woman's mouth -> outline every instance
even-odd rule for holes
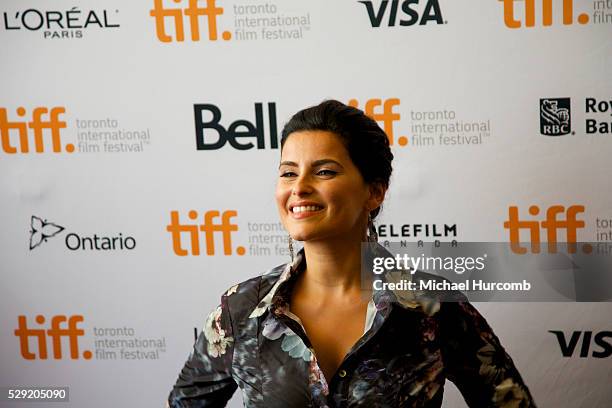
[[[291,215],[296,219],[300,219],[309,217],[323,210],[323,207],[318,205],[306,205],[302,206],[295,206],[291,208]]]

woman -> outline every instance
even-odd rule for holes
[[[210,315],[169,397],[169,406],[224,406],[239,385],[246,407],[441,407],[445,378],[455,382],[470,407],[532,407],[534,403],[517,370],[484,319],[463,297],[454,302],[420,302],[413,297],[361,285],[361,242],[371,241],[370,252],[385,252],[378,244],[373,221],[379,213],[390,180],[392,155],[386,135],[376,122],[359,110],[332,100],[296,113],[283,129],[276,199],[280,217],[289,234],[289,244],[293,255],[292,238],[304,244],[291,263],[279,266],[262,275],[231,287],[221,298],[221,304]]]

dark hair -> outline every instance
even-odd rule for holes
[[[283,128],[281,139],[281,151],[287,139],[292,133],[300,131],[312,131],[317,130],[333,132],[339,136],[346,148],[351,159],[367,183],[380,183],[387,189],[392,171],[393,154],[390,149],[388,137],[376,122],[358,109],[344,104],[336,100],[326,100],[319,104],[302,110],[293,115]],[[380,211],[380,207],[370,212],[371,217],[375,218]]]

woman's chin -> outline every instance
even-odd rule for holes
[[[298,232],[291,233],[290,236],[291,236],[293,240],[297,241],[304,242],[310,241],[318,239],[320,234],[316,234],[311,232],[301,231],[296,231]]]

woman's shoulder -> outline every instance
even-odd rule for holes
[[[270,292],[287,266],[286,262],[270,269],[259,275],[233,285],[224,292],[222,296],[222,302],[227,306],[233,321],[244,319],[248,317],[251,313],[262,301]]]

